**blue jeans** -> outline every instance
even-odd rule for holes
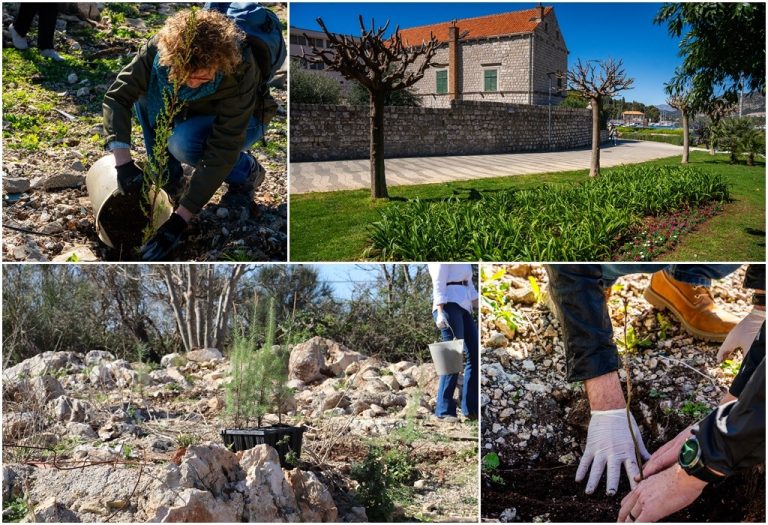
[[[738,269],[740,265],[693,264],[681,265],[657,264],[553,264],[547,266],[550,282],[549,289],[552,300],[557,309],[562,326],[566,355],[568,381],[579,381],[599,376],[616,370],[620,364],[613,336],[613,330],[605,301],[604,290],[612,286],[620,276],[637,273],[647,273],[665,270],[675,279],[693,285],[710,286],[711,279],[723,277]]]
[[[618,278],[626,275],[640,273],[654,273],[660,270],[665,270],[673,279],[693,285],[711,287],[711,279],[720,279],[737,270],[742,265],[736,264],[668,264],[652,263],[654,264],[600,264],[606,288],[612,286]]]
[[[206,148],[206,144],[212,130],[215,116],[198,116],[174,122],[173,131],[168,143],[169,159],[169,183],[174,183],[181,179],[183,173],[181,165],[182,162],[192,166],[196,165],[202,158]],[[134,104],[134,109],[140,124],[142,128],[147,155],[152,159],[155,140],[155,129],[150,126],[144,97]],[[241,183],[246,181],[253,167],[250,158],[242,151],[239,157],[226,179],[226,183]],[[264,126],[255,117],[251,117],[246,133],[246,137],[242,148],[244,151],[264,135]]]
[[[443,341],[449,341],[454,339],[454,334],[457,339],[464,339],[465,364],[461,406],[463,414],[468,417],[477,417],[478,411],[478,353],[478,346],[477,328],[470,312],[455,303],[446,303],[443,308],[452,329],[446,328],[441,330],[441,337]],[[458,380],[458,373],[449,375],[441,375],[438,388],[435,414],[439,417],[456,416],[456,402],[454,398],[454,393]],[[436,319],[437,310],[435,310],[432,317]]]

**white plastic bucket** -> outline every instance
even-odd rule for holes
[[[464,361],[464,339],[455,339],[453,340],[429,344],[429,348],[432,360],[438,375],[448,375],[460,373],[463,369]]]
[[[115,165],[114,156],[110,154],[102,158],[93,164],[86,175],[86,188],[93,207],[96,229],[100,240],[110,247],[115,248],[113,243],[101,225],[100,218],[102,209],[111,197],[118,193],[117,176]],[[153,212],[153,224],[156,229],[171,217],[173,208],[167,193],[160,188],[155,204],[155,208]]]

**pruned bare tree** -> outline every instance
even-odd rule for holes
[[[691,114],[695,109],[692,102],[692,98],[690,92],[677,90],[668,84],[667,89],[670,95],[667,100],[667,104],[680,111],[682,115],[683,141],[683,150],[681,164],[687,164],[689,160],[689,118]]]
[[[179,332],[186,351],[190,351],[194,348],[219,347],[224,341],[228,333],[228,323],[238,283],[246,271],[246,266],[240,265],[225,266],[184,264],[185,265],[159,265],[157,268],[164,283]]]
[[[324,64],[327,69],[341,73],[346,79],[355,80],[368,89],[370,96],[370,166],[372,198],[388,198],[385,174],[384,151],[384,105],[387,94],[410,87],[422,78],[425,72],[431,65],[440,43],[432,34],[429,41],[416,46],[410,46],[403,42],[398,27],[390,38],[384,39],[389,23],[376,29],[372,19],[370,29],[366,29],[362,16],[359,16],[361,35],[359,39],[330,33],[320,17],[317,21],[331,45],[324,49],[312,48],[312,54],[302,57],[309,62]]]
[[[627,77],[622,61],[609,58],[604,60],[596,61],[592,60],[584,62],[578,60],[575,66],[565,74],[572,89],[578,91],[581,95],[590,100],[592,111],[592,153],[589,177],[599,176],[600,172],[600,113],[603,99],[612,97],[624,90],[631,89],[635,79]]]

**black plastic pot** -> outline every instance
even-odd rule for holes
[[[225,445],[234,452],[246,450],[261,444],[267,444],[276,449],[279,455],[281,466],[291,468],[297,466],[286,464],[286,455],[291,451],[295,453],[297,458],[300,457],[304,427],[299,427],[284,425],[274,425],[269,427],[238,429],[224,429],[220,433]]]

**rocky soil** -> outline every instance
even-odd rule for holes
[[[582,384],[565,381],[566,362],[559,324],[547,304],[547,273],[542,265],[485,266],[483,270],[488,277],[504,269],[503,275],[490,283],[495,289],[503,289],[517,322],[517,330],[510,327],[498,309],[484,303],[481,348],[482,457],[495,451],[502,461],[497,469],[484,467],[482,490],[482,517],[488,521],[615,521],[622,498],[630,488],[624,478],[615,497],[604,496],[605,478],[594,496],[583,495],[584,486],[573,480],[585,441],[590,414]],[[641,340],[647,339],[649,348],[641,348],[628,356],[634,395],[632,410],[649,451],[653,451],[715,407],[735,375],[737,368],[719,365],[715,358],[719,344],[701,342],[686,334],[673,316],[655,311],[641,296],[649,280],[649,275],[633,275],[620,279],[621,290],[614,290],[608,302],[616,339],[623,340],[625,298],[627,302],[626,320]],[[765,521],[765,473],[759,468],[750,473],[734,477],[716,489],[708,488],[696,504],[668,518],[672,521]],[[713,285],[712,292],[718,305],[742,318],[751,308],[750,293],[740,288],[745,268]],[[531,289],[530,276],[537,284],[538,290]],[[734,355],[734,367],[742,356]]]
[[[294,395],[286,402],[282,422],[306,427],[298,467],[281,469],[275,450],[264,444],[246,452],[232,453],[222,445],[218,432],[227,425],[224,389],[229,362],[217,349],[206,349],[164,356],[159,366],[127,362],[101,350],[84,355],[71,352],[45,352],[3,371],[3,484],[4,520],[113,522],[160,521],[276,522],[281,521],[367,521],[366,510],[356,497],[357,482],[350,477],[352,465],[363,460],[370,442],[408,454],[417,474],[394,510],[397,521],[477,521],[477,425],[466,421],[448,422],[431,418],[437,381],[433,366],[406,362],[388,363],[362,355],[326,339],[314,338],[291,349],[289,372]],[[277,423],[278,415],[268,414],[266,424]]]
[[[13,19],[14,9],[3,9],[3,43],[5,57],[3,67],[4,118],[3,123],[3,261],[94,261],[136,260],[136,254],[117,253],[99,241],[93,211],[85,186],[85,175],[91,165],[104,155],[101,118],[101,100],[119,70],[147,38],[156,32],[168,15],[191,4],[157,4],[140,4],[138,14],[98,10],[94,4],[88,4],[89,13],[63,13],[59,17],[55,44],[68,60],[58,65],[40,58],[35,48],[22,53],[13,49],[7,29]],[[286,82],[281,73],[273,82],[272,93],[282,107],[266,133],[267,147],[258,141],[250,150],[267,171],[266,180],[257,190],[251,209],[228,209],[217,204],[226,189],[225,184],[191,224],[182,244],[172,256],[179,261],[254,261],[287,260]],[[135,158],[145,159],[140,127],[134,121],[133,140]],[[283,21],[287,19],[286,4],[271,4]],[[29,42],[35,42],[33,31]]]

